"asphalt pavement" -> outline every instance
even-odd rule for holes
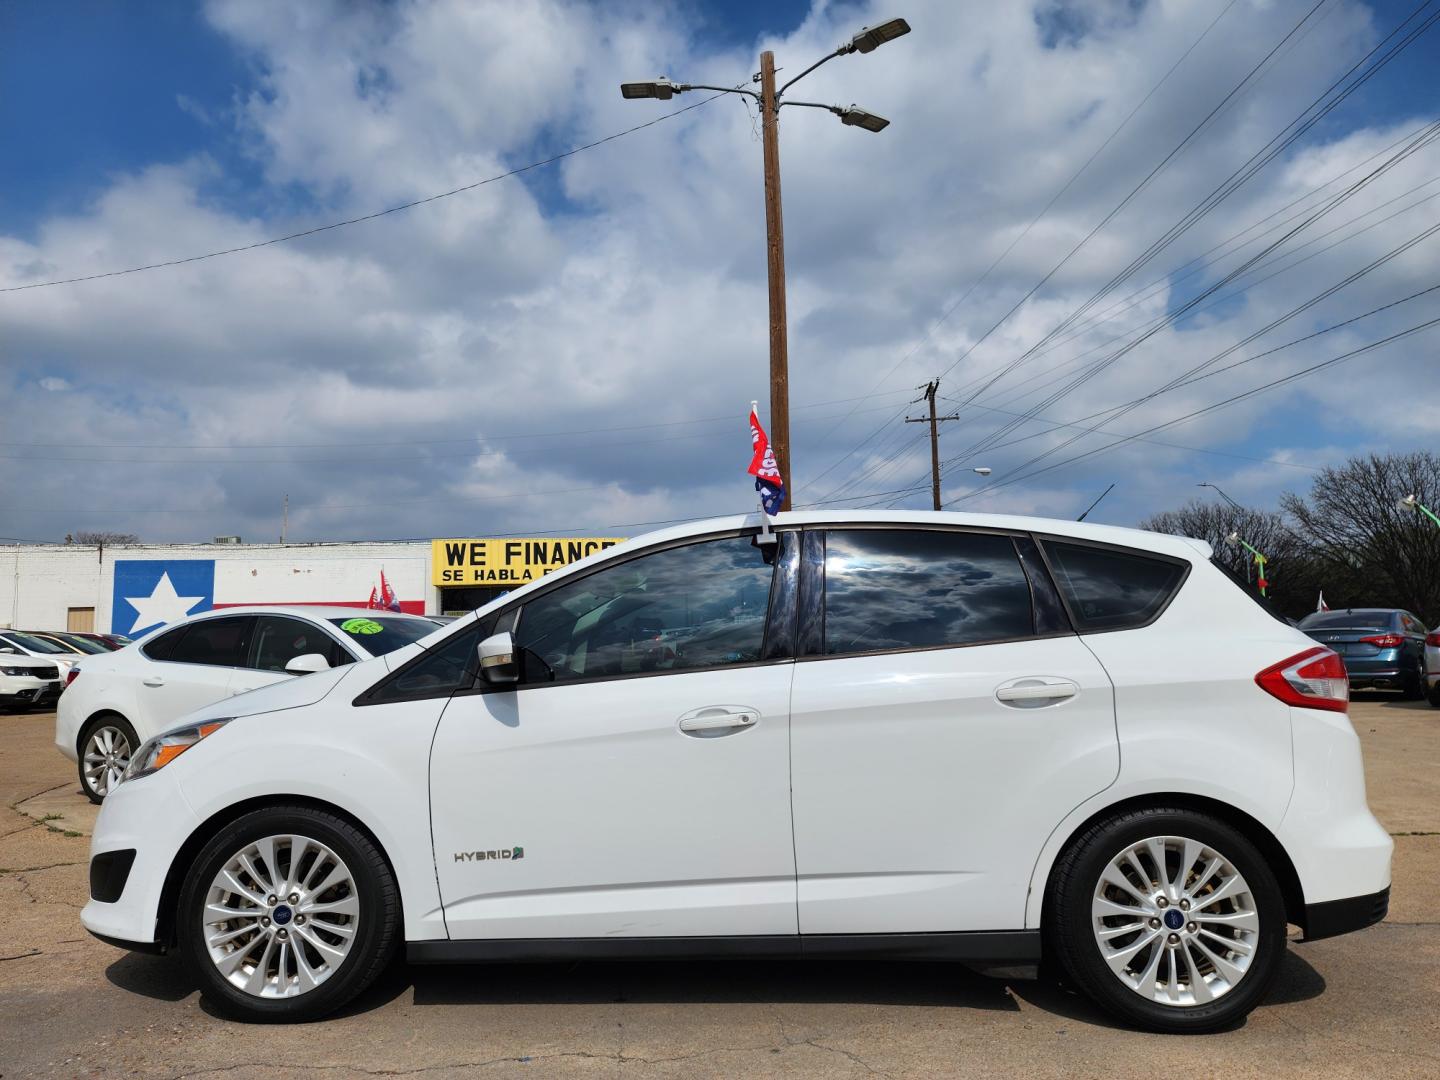
[[[53,749],[51,714],[0,715],[0,1063],[0,1078],[93,1077],[197,1078],[530,1076],[1049,1077],[1153,1080],[1157,1077],[1440,1077],[1440,710],[1371,693],[1352,705],[1352,718],[1365,746],[1371,805],[1397,841],[1391,917],[1364,932],[1291,948],[1269,1000],[1233,1031],[1187,1038],[1146,1035],[1117,1026],[1084,999],[1020,972],[983,975],[955,965],[854,962],[643,963],[411,968],[397,962],[378,984],[337,1017],[309,1025],[251,1027],[217,1018],[173,959],[128,954],[91,939],[77,920],[88,891],[86,863],[93,811],[78,791],[74,768]]]

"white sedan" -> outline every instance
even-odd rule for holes
[[[78,764],[83,790],[98,803],[118,781],[136,747],[190,711],[297,674],[307,674],[383,655],[436,631],[440,625],[423,617],[384,611],[329,606],[277,607],[232,608],[209,611],[165,627],[124,649],[83,658],[83,670],[74,670],[57,708],[56,743],[60,751]]]
[[[53,641],[21,631],[4,630],[0,632],[0,654],[28,656],[55,663],[62,679],[67,677],[70,669],[85,657],[80,653]]]
[[[1204,1032],[1234,1024],[1261,1001],[1283,965],[1290,922],[1312,940],[1366,927],[1386,914],[1393,842],[1367,808],[1359,742],[1347,716],[1348,687],[1342,660],[1271,614],[1214,564],[1204,541],[1070,522],[978,515],[858,512],[781,514],[763,543],[754,517],[697,522],[627,542],[546,576],[396,652],[205,707],[137,751],[93,830],[85,927],[122,948],[181,953],[213,1007],[246,1019],[295,1022],[331,1013],[360,992],[402,947],[411,962],[728,955],[868,955],[1017,964],[1052,958],[1076,986],[1130,1023],[1161,1031]]]

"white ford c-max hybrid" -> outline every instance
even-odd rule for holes
[[[1368,926],[1386,913],[1392,841],[1369,811],[1342,663],[1260,605],[1211,562],[1204,542],[1095,525],[1015,517],[847,512],[782,514],[772,543],[757,542],[757,517],[714,520],[652,533],[556,572],[395,653],[266,688],[191,714],[183,728],[146,742],[103,807],[94,833],[85,926],[121,948],[180,951],[216,1005],[242,1019],[297,1020],[330,1013],[365,987],[402,942],[412,963],[756,952],[803,956],[869,953],[978,962],[1052,962],[1105,1007],[1138,1026],[1183,1033],[1231,1024],[1259,1003],[1279,968],[1290,922],[1312,940]]]

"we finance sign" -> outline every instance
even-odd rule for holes
[[[519,586],[537,579],[559,568],[620,543],[625,538],[532,538],[528,539],[441,539],[432,541],[433,584],[440,586]]]

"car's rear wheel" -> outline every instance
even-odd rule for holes
[[[119,714],[109,713],[96,717],[84,727],[79,741],[78,772],[82,789],[92,803],[100,803],[120,781],[131,757],[139,747],[137,735],[129,722]]]
[[[249,813],[214,836],[191,866],[181,893],[177,915],[179,947],[206,995],[227,1015],[243,1020],[293,1022],[319,1018],[339,1008],[370,985],[395,950],[399,928],[400,901],[393,875],[382,854],[362,831],[336,815],[308,807],[278,807]]]
[[[1108,1010],[1141,1027],[1171,1033],[1206,1033],[1236,1023],[1257,1005],[1276,976],[1285,949],[1286,919],[1284,901],[1276,877],[1253,844],[1223,820],[1178,807],[1127,812],[1096,824],[1076,840],[1057,863],[1048,897],[1047,938],[1073,982]]]

